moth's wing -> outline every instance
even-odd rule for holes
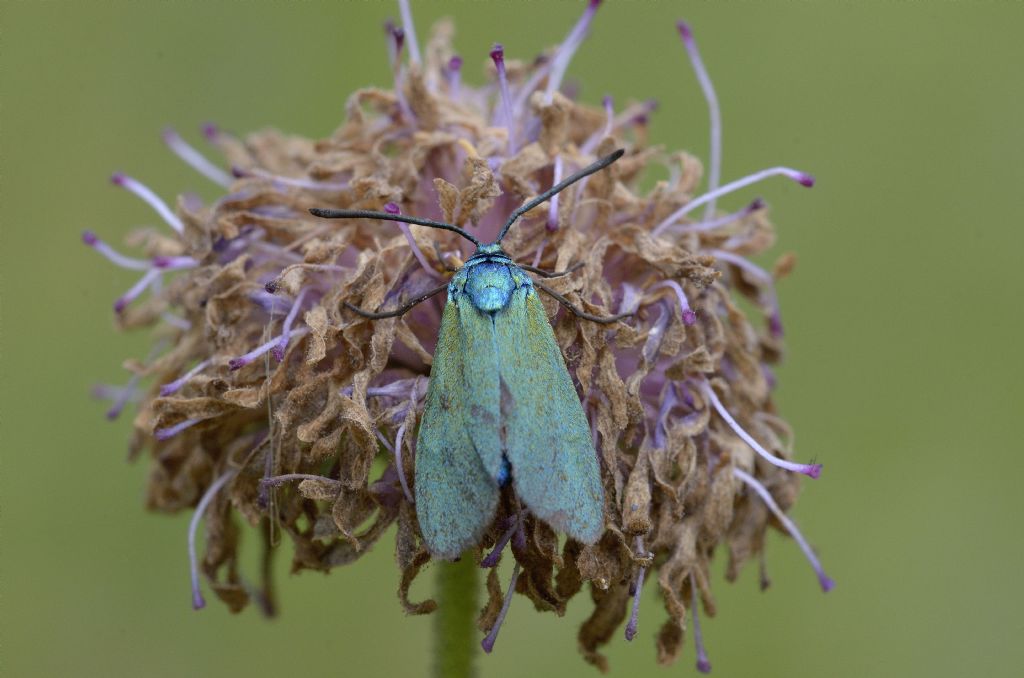
[[[497,481],[502,467],[502,452],[504,445],[501,430],[499,346],[496,341],[494,324],[490,315],[475,308],[469,294],[460,294],[455,303],[458,311],[459,345],[455,350],[461,351],[463,371],[463,391],[467,396],[464,405],[466,427],[477,454],[491,478]]]
[[[442,559],[456,559],[464,550],[476,544],[493,518],[499,498],[498,485],[477,454],[470,432],[473,422],[470,410],[472,395],[466,388],[465,366],[471,355],[465,350],[457,303],[450,300],[444,310],[425,403],[417,440],[415,475],[415,499],[420,528],[429,552]]]
[[[506,435],[506,454],[511,465],[516,493],[533,513],[557,529],[584,543],[596,543],[604,531],[602,486],[598,459],[584,412],[541,302],[532,286],[521,286],[515,292],[510,304],[494,318],[501,365],[502,389],[501,409]]]

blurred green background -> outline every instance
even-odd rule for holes
[[[774,587],[760,594],[755,564],[732,586],[715,576],[719,614],[703,626],[715,673],[721,676],[1010,676],[1024,665],[1020,476],[1024,463],[1016,421],[1022,410],[1021,306],[1024,229],[1021,224],[1024,135],[1022,7],[1015,3],[649,3],[610,0],[570,69],[587,101],[655,97],[662,103],[650,126],[653,141],[707,156],[707,110],[674,28],[675,18],[690,19],[724,109],[724,180],[779,163],[813,172],[820,182],[811,192],[778,178],[727,199],[726,208],[765,195],[781,235],[775,253],[797,251],[800,265],[780,287],[790,346],[778,389],[781,410],[797,430],[800,456],[825,462],[823,479],[808,483],[794,514],[839,585],[824,596],[792,541],[772,534],[767,548]],[[357,86],[391,83],[380,24],[398,11],[392,3],[350,2],[3,3],[0,12],[0,187],[2,203],[0,470],[0,673],[6,676],[426,675],[431,619],[404,617],[396,599],[397,575],[388,538],[360,563],[329,575],[287,576],[288,554],[278,553],[281,617],[268,622],[252,609],[234,618],[216,602],[199,614],[190,609],[185,543],[188,515],[169,518],[141,510],[146,464],[124,463],[130,416],[110,425],[88,393],[93,382],[123,383],[122,359],[146,355],[147,339],[112,332],[110,302],[135,280],[80,244],[83,227],[117,244],[130,227],[156,220],[141,202],[107,182],[112,170],[128,171],[168,198],[193,188],[209,199],[216,191],[164,149],[159,131],[170,124],[200,146],[199,124],[211,120],[240,133],[268,125],[318,138],[340,123],[345,98]],[[453,16],[468,79],[481,82],[487,49],[500,40],[510,56],[528,58],[562,38],[582,8],[577,2],[429,2],[414,6],[421,43],[435,18]],[[589,604],[578,598],[565,619],[536,613],[518,597],[493,655],[481,661],[482,676],[597,675],[575,652],[575,631]],[[615,638],[609,649],[614,676],[693,675],[692,644],[673,668],[657,667],[652,639],[665,614],[649,589],[635,642]],[[429,595],[429,575],[414,592]]]

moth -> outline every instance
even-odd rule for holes
[[[476,251],[447,283],[390,312],[373,313],[345,304],[367,318],[395,317],[446,288],[448,294],[442,317],[415,452],[415,502],[420,529],[426,546],[434,557],[451,560],[477,543],[494,518],[503,487],[509,485],[531,514],[586,545],[596,543],[604,532],[604,498],[599,463],[587,420],[537,290],[548,292],[582,318],[609,323],[630,314],[599,318],[575,308],[568,300],[526,274],[527,270],[552,277],[533,267],[517,265],[500,247],[510,227],[523,215],[577,181],[610,165],[624,154],[620,149],[574,174],[514,211],[493,243],[484,243],[456,225],[389,212],[311,208],[310,213],[322,218],[369,218],[410,223],[454,232],[476,245]]]

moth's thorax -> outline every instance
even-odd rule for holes
[[[479,249],[454,276],[449,286],[449,298],[454,299],[463,294],[467,295],[475,308],[484,313],[494,313],[507,307],[515,290],[523,286],[532,287],[532,280],[496,245],[483,245]]]

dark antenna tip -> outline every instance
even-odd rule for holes
[[[512,213],[494,243],[500,243],[507,233],[512,224],[521,216],[554,196],[578,181],[607,167],[622,157],[626,150],[620,148],[607,155],[565,179],[538,196],[527,202]]]

